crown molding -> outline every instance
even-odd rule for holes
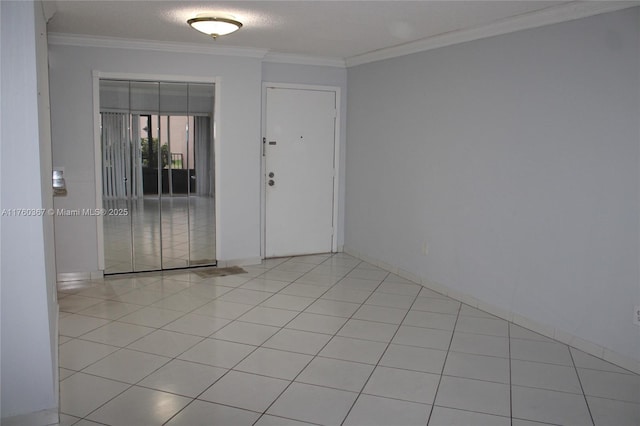
[[[262,59],[266,62],[305,65],[325,66],[345,68],[346,64],[343,58],[327,57],[320,57],[272,52],[267,49],[222,46],[218,45],[214,46],[209,45],[172,42],[165,42],[146,40],[138,40],[119,38],[61,33],[48,33],[48,44],[55,45],[75,46],[82,47],[121,48],[129,49],[201,54],[214,55],[222,55],[240,57],[246,57]]]
[[[330,57],[321,57],[290,54],[272,52],[268,52],[264,58],[264,62],[304,65],[323,66],[342,68],[346,68],[346,64],[344,58]]]
[[[268,53],[268,49],[222,46],[218,45],[214,46],[201,44],[197,44],[173,42],[163,42],[157,41],[125,39],[121,38],[59,33],[48,33],[48,41],[50,45],[57,45],[87,47],[118,48],[179,53],[188,53],[212,55],[221,55],[241,57],[257,58],[262,59]]]
[[[400,45],[382,49],[346,58],[346,66],[350,67],[411,54],[447,46],[533,28],[569,21],[632,7],[640,5],[640,1],[578,1],[562,5],[549,7],[542,10],[500,20],[487,25],[475,28],[459,30]]]

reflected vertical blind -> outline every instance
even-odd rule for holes
[[[195,173],[197,178],[196,193],[201,196],[214,197],[214,175],[213,171],[214,167],[214,157],[212,154],[213,147],[211,143],[211,118],[204,116],[197,116],[195,119],[194,129],[195,161]]]
[[[100,80],[100,109],[101,117],[103,198],[108,199],[135,199],[143,196],[143,177],[142,154],[140,135],[140,115],[195,116],[194,130],[196,159],[194,167],[196,182],[196,194],[206,196],[214,196],[213,149],[212,123],[214,99],[214,85],[198,83],[175,83],[111,80]]]

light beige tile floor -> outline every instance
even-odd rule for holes
[[[247,274],[204,279],[193,272],[169,273],[60,284],[60,357],[61,425],[257,425],[427,425],[518,426],[550,425],[640,426],[640,376],[427,289],[342,253],[267,260],[260,265],[246,267]]]

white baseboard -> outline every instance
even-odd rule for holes
[[[7,417],[0,419],[0,424],[3,426],[41,426],[58,425],[59,421],[59,416],[57,407],[55,408],[49,409],[21,415],[9,417]]]
[[[547,337],[561,342],[635,373],[640,374],[640,360],[621,355],[602,346],[546,324],[539,322],[480,300],[470,295],[449,288],[441,284],[423,278],[381,261],[362,254],[346,246],[344,252],[415,283],[464,303]]]
[[[90,279],[94,280],[95,279],[100,279],[104,278],[104,271],[100,270],[98,271],[94,271],[90,273]]]
[[[104,271],[89,271],[85,272],[75,272],[57,273],[57,282],[81,281],[88,280],[98,280],[104,278]],[[260,264],[262,259],[259,257],[253,257],[251,258],[225,260],[218,260],[216,267],[242,266],[246,266]],[[171,272],[173,270],[167,270],[167,272]],[[160,271],[151,271],[154,272],[162,272]]]
[[[253,257],[251,258],[236,259],[224,260],[218,260],[217,265],[219,267],[242,266],[247,266],[260,264],[262,260],[260,257]]]
[[[57,281],[60,282],[73,281],[90,280],[103,279],[104,275],[103,271],[89,271],[85,272],[75,272],[57,273]]]

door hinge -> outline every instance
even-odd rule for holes
[[[266,156],[266,137],[263,137],[262,140],[263,145],[262,146],[262,155],[263,157]]]

